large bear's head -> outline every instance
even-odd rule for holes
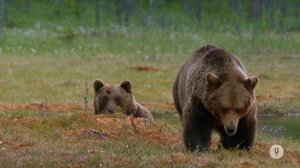
[[[131,82],[127,80],[126,80],[120,83],[122,84],[117,84],[113,85],[107,84],[100,80],[95,80],[94,83],[94,110],[95,114],[112,114],[116,112],[118,108],[118,107],[127,114],[128,113],[132,112],[132,111],[134,107],[134,101],[132,95],[132,89]]]
[[[248,77],[236,75],[223,76],[219,76],[212,72],[208,72],[206,76],[207,90],[205,98],[204,105],[212,114],[212,115],[222,123],[225,131],[227,135],[231,136],[235,134],[237,130],[238,124],[240,119],[247,115],[251,109],[256,108],[255,103],[255,94],[254,89],[258,81],[258,77],[254,76],[252,77]]]

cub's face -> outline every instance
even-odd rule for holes
[[[128,105],[132,102],[131,89],[131,83],[128,81],[124,81],[120,84],[112,85],[105,84],[100,80],[95,80],[94,83],[94,90],[95,94],[94,99],[94,110],[95,114],[113,114],[120,108],[125,111]]]
[[[252,107],[255,102],[255,98],[254,89],[258,81],[258,77],[252,77],[239,81],[226,81],[224,82],[220,81],[219,77],[211,73],[207,74],[208,85],[212,86],[212,93],[208,97],[208,101],[213,103],[207,105],[213,116],[221,122],[227,135],[232,136],[236,133],[238,125],[240,119],[247,115],[249,111]]]

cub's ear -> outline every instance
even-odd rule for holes
[[[259,78],[256,76],[251,76],[253,77],[248,77],[250,78],[246,79],[245,83],[245,86],[248,90],[253,91],[256,86],[257,82],[258,84]]]
[[[132,89],[131,91],[132,87],[131,82],[128,80],[123,81],[120,85],[123,89],[125,89],[128,93],[132,93]]]
[[[103,81],[98,79],[99,80],[95,80],[94,83],[94,91],[96,92],[105,85]]]
[[[210,86],[218,86],[222,83],[221,82],[218,76],[215,74],[211,72],[208,72],[206,78]]]

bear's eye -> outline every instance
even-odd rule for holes
[[[121,99],[119,96],[115,97],[114,99],[116,103],[116,104],[120,105],[122,100]]]
[[[229,111],[229,108],[222,108],[222,112],[226,112]]]
[[[104,97],[100,98],[100,106],[102,107],[106,106],[107,103],[109,99],[108,96],[102,96]]]
[[[243,109],[241,108],[237,108],[236,111],[237,112],[239,113],[242,112]]]

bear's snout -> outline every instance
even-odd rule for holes
[[[114,113],[113,109],[109,108],[107,109],[107,113],[112,114]]]
[[[108,108],[107,106],[105,110],[107,114],[111,114],[111,115],[115,113],[116,111],[116,110],[115,106],[108,106]]]
[[[225,127],[225,132],[226,130],[227,135],[232,136],[236,133],[237,127],[232,123],[230,124]]]
[[[105,108],[106,113],[110,114],[114,114],[116,112],[116,108],[117,106],[115,102],[113,101],[108,101],[108,102]]]

